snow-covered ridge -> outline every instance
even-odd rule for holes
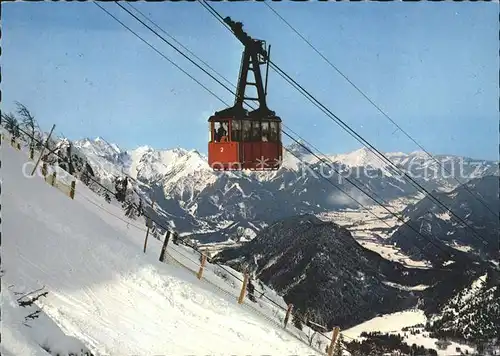
[[[471,342],[481,342],[484,346],[492,348],[492,350],[483,350],[483,355],[496,355],[500,350],[500,344],[498,343],[500,312],[500,287],[495,280],[494,273],[490,275],[487,273],[474,281],[467,287],[459,292],[446,303],[440,310],[438,314],[434,315],[431,319],[432,328],[437,330],[442,334],[448,334],[452,333],[461,337]],[[492,277],[494,281],[487,281]],[[496,354],[492,351],[496,348]]]
[[[280,218],[305,213],[317,214],[342,208],[360,208],[353,198],[366,205],[374,204],[371,200],[355,189],[346,180],[340,180],[329,164],[325,166],[298,144],[287,147],[293,154],[285,151],[282,168],[276,171],[264,172],[215,172],[208,166],[207,157],[197,151],[180,148],[158,149],[145,145],[132,150],[125,150],[98,137],[94,140],[85,139],[74,143],[85,154],[98,177],[110,181],[115,176],[127,174],[144,185],[147,199],[153,195],[163,210],[173,212],[174,225],[182,232],[199,234],[227,229],[223,237],[210,236],[209,241],[217,239],[226,240],[236,233],[238,228],[251,229],[255,232],[261,227]],[[334,168],[389,201],[415,194],[413,187],[365,147],[346,154],[330,155],[326,158],[334,163]],[[423,161],[413,159],[422,155],[418,152],[408,154],[396,152],[385,154],[395,163],[406,169],[412,169],[417,176],[431,175],[418,181],[430,189],[448,190],[456,186],[457,182],[430,169],[436,165],[430,158]],[[491,162],[485,162],[480,171],[471,166],[465,172],[471,175],[486,174],[499,168]],[[330,182],[338,183],[351,197],[336,191]],[[466,160],[456,156],[454,163]]]
[[[353,167],[370,167],[378,169],[382,169],[386,167],[387,163],[383,162],[376,154],[367,148],[362,148],[346,154],[342,154],[334,155],[330,158],[334,161],[336,161],[348,166]]]
[[[209,169],[208,163],[204,157],[195,150],[187,150],[180,148],[176,148],[164,150],[157,150],[147,145],[141,146],[133,150],[122,150],[116,144],[111,144],[101,138],[97,138],[93,140],[87,139],[75,141],[75,146],[84,152],[91,160],[95,166],[100,167],[104,170],[115,168],[116,171],[124,172],[134,178],[140,177],[153,180],[169,173],[178,165],[182,165],[184,169],[190,167],[192,171],[199,169]]]
[[[437,346],[439,342],[438,339],[430,337],[429,332],[426,332],[420,325],[425,325],[428,319],[422,311],[418,310],[408,310],[406,311],[389,314],[377,317],[344,331],[345,338],[359,339],[362,332],[376,332],[387,333],[397,335],[402,335],[404,341],[410,345],[414,343],[432,349],[438,349],[437,351],[439,356],[445,356],[457,355],[457,348],[466,351],[471,355],[474,350],[472,347],[452,342],[443,350],[439,350]]]
[[[141,160],[144,155],[151,154],[155,155],[162,164],[172,164],[181,156],[191,153],[196,153],[202,161],[206,161],[206,157],[198,153],[194,150],[187,150],[182,148],[162,149],[155,149],[149,145],[144,145],[131,150],[122,150],[116,144],[110,143],[99,137],[93,140],[87,139],[77,141],[78,145],[91,150],[97,155],[103,157],[115,154],[126,153],[133,163]],[[434,161],[436,160],[442,164],[446,162],[454,162],[463,161],[467,164],[480,165],[487,165],[496,163],[495,161],[481,160],[476,160],[465,157],[450,155],[433,155],[431,158],[426,152],[420,151],[415,151],[410,153],[396,152],[382,152],[387,158],[391,160],[394,164],[403,166],[411,161],[418,161],[423,166],[440,166]],[[364,147],[354,151],[340,154],[327,154],[326,159],[342,164],[349,167],[369,167],[375,169],[385,169],[390,165],[369,148]],[[309,163],[314,163],[318,160],[300,145],[293,143],[286,149],[294,153],[293,155],[285,151],[284,156],[284,167],[288,169],[297,169],[297,159],[294,155],[298,156],[305,161]],[[205,168],[209,168],[207,163]],[[480,170],[476,172],[480,174]]]
[[[89,158],[94,166],[105,174],[111,172],[123,172],[135,178],[145,181],[157,181],[167,176],[177,181],[185,178],[189,180],[194,175],[199,177],[200,173],[211,182],[217,177],[225,176],[242,179],[250,179],[262,182],[271,182],[287,172],[303,176],[313,173],[307,165],[321,165],[317,158],[310,154],[303,148],[295,143],[289,146],[284,153],[282,170],[257,173],[253,172],[223,173],[214,173],[208,165],[207,157],[194,150],[188,150],[181,148],[162,149],[158,150],[146,145],[130,150],[124,150],[115,145],[99,137],[93,140],[87,139],[76,141],[75,146],[81,149]],[[498,163],[487,161],[475,161],[468,158],[456,156],[439,156],[429,157],[426,153],[418,151],[407,154],[400,152],[384,153],[393,163],[408,172],[417,174],[421,178],[425,180],[434,180],[444,188],[449,189],[459,184],[450,177],[444,177],[450,168],[454,172],[459,172],[454,166],[445,168],[439,166],[434,160],[446,165],[465,165],[471,178],[498,172]],[[344,154],[331,154],[324,157],[325,163],[323,168],[315,171],[323,174],[330,169],[330,162],[339,165],[344,173],[351,175],[366,174],[365,170],[378,170],[387,177],[392,177],[394,181],[387,181],[389,185],[404,192],[405,186],[400,174],[395,173],[395,169],[366,147]]]

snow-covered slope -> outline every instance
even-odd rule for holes
[[[73,355],[92,356],[89,350],[82,342],[75,338],[67,335],[39,308],[35,305],[31,303],[31,299],[38,297],[40,295],[35,293],[29,294],[34,291],[20,290],[16,290],[14,285],[8,286],[3,278],[1,282],[2,310],[2,342],[0,345],[0,351],[2,355],[9,356],[34,356],[63,355]]]
[[[464,352],[466,351],[471,355],[475,348],[466,345],[454,342],[450,342],[444,349],[439,349],[437,345],[439,344],[440,340],[432,337],[423,329],[428,319],[422,311],[418,310],[406,310],[408,311],[399,312],[376,317],[354,327],[344,331],[345,340],[350,341],[356,339],[365,339],[360,335],[363,333],[377,332],[395,335],[401,335],[403,341],[410,345],[415,344],[427,348],[437,350],[438,355],[443,356],[454,356],[458,354],[457,348]]]
[[[215,354],[219,355],[240,354],[315,354],[312,350],[290,334],[236,302],[237,293],[232,295],[222,292],[211,284],[196,279],[192,272],[175,264],[162,264],[157,261],[162,243],[151,238],[146,255],[142,251],[144,231],[125,218],[120,207],[108,203],[78,182],[76,200],[69,199],[38,177],[23,177],[23,164],[28,161],[27,155],[2,144],[2,267],[5,273],[1,281],[23,290],[34,290],[44,286],[48,293],[47,297],[37,302],[38,307],[68,335],[78,338],[96,355],[148,355]],[[12,321],[8,326],[17,325],[13,332],[22,331],[11,339],[2,337],[3,350],[21,350],[8,342],[20,342],[33,355],[45,355],[36,346],[36,341],[26,339],[27,330]],[[168,252],[175,258],[180,259],[175,249]]]
[[[490,341],[496,339],[497,347],[500,351],[500,288],[498,276],[495,278],[491,275],[485,274],[476,280],[452,298],[441,308],[440,312],[431,319],[431,329],[437,335],[444,337],[465,339],[470,342],[482,343],[486,344]]]
[[[127,152],[101,139],[92,140],[86,139],[74,142],[87,156],[98,176],[109,177],[123,172],[150,186],[143,193],[153,197],[165,211],[170,211],[173,224],[181,231],[195,234],[195,238],[205,242],[226,240],[236,234],[237,230],[248,230],[247,237],[251,237],[257,231],[278,219],[304,213],[321,213],[346,208],[359,208],[358,204],[342,193],[319,175],[325,176],[363,204],[374,205],[373,201],[334,172],[329,164],[322,163],[296,143],[287,148],[303,160],[307,165],[289,153],[285,151],[283,167],[277,171],[260,173],[250,172],[221,173],[212,171],[209,167],[205,156],[196,151],[178,148],[166,150],[155,150],[147,145]],[[396,174],[394,170],[365,148],[350,153],[328,156],[343,177],[356,178],[366,190],[376,194],[386,201],[414,195],[416,191],[413,186]],[[407,153],[387,153],[388,157],[401,167],[411,172],[414,178],[427,189],[452,189],[459,184],[430,158],[420,152]],[[498,174],[498,166],[495,162],[474,160],[451,156],[434,156],[457,178],[462,180],[488,174]]]

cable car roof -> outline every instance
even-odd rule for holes
[[[229,120],[233,120],[254,121],[259,121],[278,122],[282,122],[281,118],[277,116],[271,116],[262,118],[258,117],[251,117],[247,116],[243,117],[224,115],[219,115],[215,114],[217,115],[212,115],[208,120],[208,122],[216,122]]]

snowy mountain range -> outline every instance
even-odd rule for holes
[[[101,138],[74,141],[74,145],[86,156],[93,170],[102,180],[111,182],[113,176],[128,175],[135,179],[135,183],[144,196],[154,199],[161,211],[159,217],[183,233],[194,234],[194,238],[204,242],[254,238],[256,232],[278,219],[301,214],[316,214],[348,207],[355,208],[360,206],[332,185],[337,185],[362,204],[373,204],[372,200],[343,178],[347,177],[370,192],[380,202],[413,195],[418,191],[412,185],[396,174],[393,168],[382,162],[367,149],[362,149],[346,154],[322,157],[328,163],[320,162],[297,144],[289,146],[284,158],[283,166],[280,170],[271,172],[214,172],[208,165],[206,156],[194,150],[179,149],[157,150],[147,146],[127,151]],[[408,153],[386,153],[394,163],[410,172],[416,181],[427,189],[450,190],[459,185],[455,178],[461,181],[492,174],[498,174],[498,163],[491,161],[477,161],[467,158],[452,156],[437,156],[430,158],[421,152]],[[435,159],[443,163],[447,171],[440,168]],[[332,167],[341,173],[342,177],[333,171]],[[450,177],[446,171],[453,173]]]

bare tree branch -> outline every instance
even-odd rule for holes
[[[18,138],[20,135],[20,128],[18,120],[13,113],[5,113],[7,114],[2,113],[1,116],[2,120],[2,124],[5,128],[13,137]]]
[[[20,116],[22,120],[21,122],[23,127],[26,128],[32,137],[31,141],[30,142],[30,149],[34,149],[34,145],[35,129],[38,125],[34,117],[24,104],[21,103],[17,101],[15,103],[17,107],[17,112],[19,116]]]

